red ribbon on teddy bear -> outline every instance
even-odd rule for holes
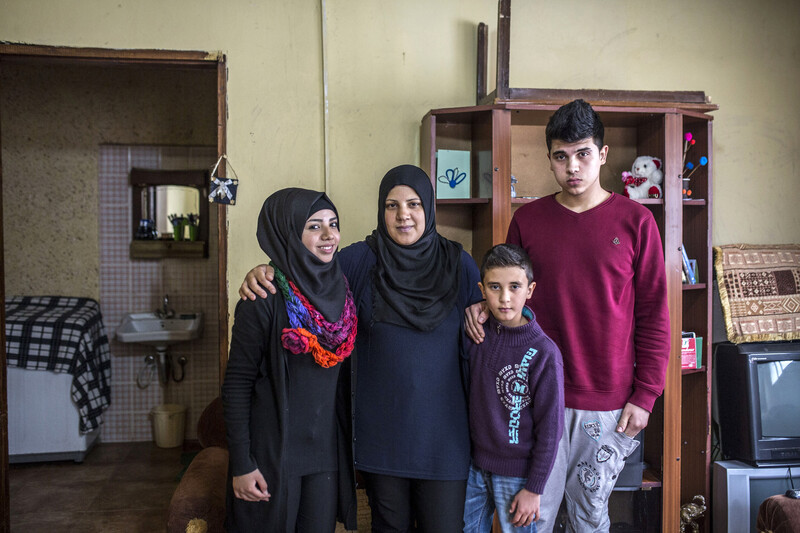
[[[624,171],[622,174],[622,179],[625,186],[631,185],[634,186],[638,186],[644,183],[648,178],[635,178],[630,172]]]

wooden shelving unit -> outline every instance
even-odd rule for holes
[[[477,261],[490,246],[504,241],[514,210],[529,202],[559,190],[548,165],[544,129],[551,114],[560,106],[579,97],[591,103],[605,124],[605,141],[610,147],[606,165],[601,169],[601,183],[605,189],[623,193],[622,174],[639,154],[660,157],[664,167],[663,198],[638,200],[654,214],[663,240],[670,312],[671,350],[664,393],[657,401],[645,433],[644,457],[649,466],[644,472],[642,490],[660,489],[661,531],[680,530],[680,506],[701,493],[710,505],[711,337],[711,306],[712,268],[711,221],[713,160],[712,153],[712,111],[718,109],[701,91],[624,91],[509,88],[510,0],[498,0],[496,90],[487,94],[487,25],[478,25],[476,106],[430,110],[422,120],[420,135],[420,163],[436,185],[436,150],[469,150],[471,198],[464,200],[437,200],[437,222],[440,233],[462,243]],[[703,339],[703,367],[690,370],[681,370],[681,331],[693,331]],[[685,132],[691,132],[695,142],[686,160],[697,163],[700,156],[707,156],[708,163],[691,174],[691,198],[683,198],[683,145]],[[697,283],[682,284],[681,246],[685,246],[689,257],[697,260]],[[511,176],[516,177],[516,198],[511,198]],[[710,528],[708,518],[700,524],[706,533]]]
[[[671,355],[664,394],[655,407],[645,438],[645,460],[650,466],[643,488],[662,487],[662,531],[679,530],[679,506],[701,493],[710,502],[710,395],[711,377],[709,359],[711,324],[711,233],[712,117],[703,111],[713,111],[716,106],[684,108],[674,102],[658,106],[649,101],[635,102],[627,92],[625,105],[610,105],[607,100],[614,96],[605,91],[605,103],[592,103],[604,122],[609,153],[607,164],[601,169],[601,183],[606,189],[622,193],[621,172],[628,169],[637,155],[652,155],[664,161],[664,198],[641,200],[657,220],[663,240],[668,284],[671,328]],[[436,151],[440,149],[471,151],[471,200],[437,200],[437,218],[440,233],[462,243],[477,261],[490,246],[504,241],[514,210],[534,198],[511,198],[511,175],[515,176],[517,196],[543,197],[557,191],[557,185],[549,169],[543,132],[550,115],[564,102],[497,102],[461,108],[435,109],[426,114],[421,125],[421,165],[436,182]],[[709,163],[692,175],[693,200],[682,199],[683,134],[689,130],[697,141],[689,154],[708,157]],[[704,367],[682,372],[680,362],[681,332],[690,330],[703,337]],[[681,245],[698,264],[698,284],[681,284]],[[487,198],[479,198],[481,188]]]

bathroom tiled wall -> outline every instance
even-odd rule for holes
[[[109,340],[112,363],[111,407],[106,412],[100,439],[106,442],[146,441],[153,439],[152,408],[164,403],[178,403],[187,406],[185,439],[195,439],[197,421],[204,408],[219,393],[218,322],[217,207],[210,205],[209,236],[209,257],[201,259],[177,259],[141,260],[128,257],[131,237],[131,190],[128,184],[128,175],[131,167],[171,170],[209,168],[216,162],[216,147],[135,146],[101,145],[98,161],[99,172],[100,301]],[[156,373],[150,373],[143,359],[149,354],[155,355],[155,349],[144,345],[124,344],[115,340],[114,334],[124,315],[129,312],[152,311],[160,307],[164,294],[169,294],[170,306],[178,312],[202,312],[204,316],[203,333],[199,339],[169,347],[176,373],[180,378],[179,357],[186,356],[185,379],[176,383],[172,378],[166,386],[160,384]],[[138,376],[142,385],[149,380],[149,385],[143,388],[137,382]]]

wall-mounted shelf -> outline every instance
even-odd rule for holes
[[[202,258],[208,256],[208,249],[206,241],[185,241],[163,240],[132,240],[130,246],[130,257],[136,259],[157,259],[166,257],[187,258]]]

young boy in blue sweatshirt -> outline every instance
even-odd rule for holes
[[[479,285],[491,314],[484,328],[486,336],[483,343],[475,344],[466,339],[470,368],[469,421],[472,446],[472,463],[469,474],[464,516],[465,532],[486,533],[491,531],[495,509],[503,532],[535,532],[539,514],[540,498],[553,466],[563,429],[564,409],[562,356],[556,345],[542,330],[530,309],[525,304],[535,289],[530,259],[521,247],[510,244],[500,244],[490,249],[484,256]]]

